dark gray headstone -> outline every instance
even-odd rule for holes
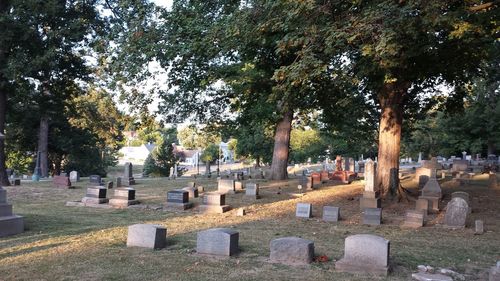
[[[312,205],[308,203],[297,203],[296,210],[296,217],[307,218],[311,218],[312,216]]]
[[[189,194],[187,191],[181,190],[174,190],[167,192],[167,204],[168,202],[175,203],[188,203],[189,201]]]
[[[324,206],[323,209],[323,219],[324,221],[333,222],[337,222],[339,219],[340,215],[340,211],[339,207],[328,206]]]
[[[380,225],[382,220],[382,209],[380,208],[365,208],[363,211],[363,224],[372,225]]]
[[[238,242],[239,244],[239,233],[232,229],[216,228],[214,229],[209,229],[204,231],[198,232],[197,237],[197,253],[202,254],[222,256],[230,256],[238,253],[239,249]]]

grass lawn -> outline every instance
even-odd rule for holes
[[[147,209],[103,209],[83,207],[65,207],[65,201],[82,199],[89,179],[85,178],[74,189],[66,190],[53,187],[50,182],[26,183],[16,187],[6,187],[9,201],[14,204],[14,213],[25,217],[26,233],[0,239],[0,280],[408,280],[419,264],[448,268],[464,274],[468,280],[487,280],[487,271],[500,257],[500,190],[488,190],[486,174],[478,177],[465,186],[455,187],[449,182],[443,183],[444,207],[453,191],[463,190],[470,193],[473,212],[470,216],[471,226],[476,218],[483,220],[486,232],[482,235],[474,235],[473,226],[460,230],[449,230],[440,226],[445,212],[428,216],[428,226],[415,230],[399,228],[406,209],[414,208],[414,202],[396,204],[383,201],[383,225],[377,227],[360,225],[359,198],[363,190],[361,181],[349,185],[325,186],[300,198],[294,198],[287,193],[296,191],[297,181],[272,182],[260,181],[262,199],[252,202],[244,202],[242,194],[228,195],[225,202],[235,208],[225,214],[201,215],[194,209],[183,212],[171,212]],[[391,241],[391,259],[393,271],[386,279],[334,272],[334,263],[343,256],[344,240],[348,235],[367,233],[379,235]],[[285,236],[297,236],[315,241],[315,255],[327,255],[331,261],[296,267],[268,263],[270,240]],[[213,227],[234,228],[240,232],[240,255],[230,258],[209,258],[195,255],[197,231]],[[154,250],[126,247],[127,226],[136,223],[152,223],[166,226],[168,247],[162,250]],[[167,190],[184,187],[190,179],[136,179],[136,196],[142,204],[159,205],[165,203]],[[321,220],[322,205],[332,205],[341,207],[342,222],[326,223]],[[313,203],[313,219],[295,219],[295,206],[297,202]],[[198,179],[195,181],[209,191],[217,189],[215,180]],[[247,216],[236,217],[236,207],[247,207]],[[412,182],[403,182],[404,187],[415,188]],[[200,204],[200,198],[193,201]]]

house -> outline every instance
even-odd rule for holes
[[[122,147],[119,151],[119,152],[121,156],[118,163],[122,164],[126,162],[131,162],[134,164],[138,164],[142,165],[146,159],[156,146],[155,144],[149,144],[143,144],[140,146],[130,146]]]

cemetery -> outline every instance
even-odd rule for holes
[[[262,1],[104,0],[82,1],[0,1],[0,281],[23,280],[325,280],[500,281],[500,150],[499,1],[482,0],[458,1]]]

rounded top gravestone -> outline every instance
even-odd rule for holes
[[[448,203],[446,211],[445,218],[444,222],[447,227],[452,228],[461,228],[465,227],[468,212],[469,208],[467,201],[460,197],[455,197]]]

